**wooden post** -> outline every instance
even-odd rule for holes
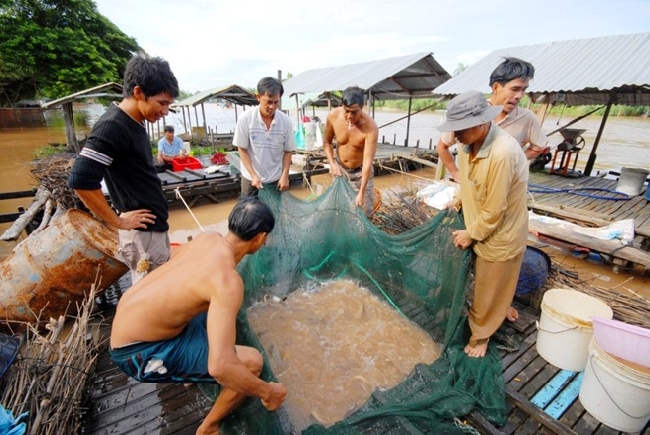
[[[203,124],[205,128],[206,132],[206,137],[207,139],[207,135],[208,125],[207,124],[205,110],[204,103],[202,102],[201,104],[203,120]]]
[[[80,153],[80,148],[77,140],[75,130],[73,116],[73,106],[71,101],[63,104],[64,120],[66,128],[67,143],[67,147],[72,150],[76,153]]]
[[[405,142],[405,146],[408,146],[410,130],[411,111],[412,107],[412,95],[410,95],[409,98],[408,105],[407,126],[406,137]]]
[[[587,162],[584,171],[584,175],[590,176],[592,170],[596,159],[596,150],[603,132],[606,121],[608,117],[615,98],[615,93],[612,92],[609,97],[605,111],[591,151]]]
[[[185,112],[185,106],[181,106],[182,113],[183,119],[183,123],[184,131],[186,134],[188,133],[186,117]]]

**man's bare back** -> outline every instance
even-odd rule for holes
[[[208,310],[210,300],[219,290],[224,279],[241,279],[237,273],[233,254],[219,233],[212,231],[201,234],[193,240],[191,249],[186,245],[174,252],[173,262],[164,264],[150,274],[146,280],[142,280],[129,289],[121,298],[115,317],[111,338],[111,347],[115,348],[141,341],[157,341],[176,337],[194,316]]]

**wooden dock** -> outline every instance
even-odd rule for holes
[[[575,223],[583,227],[604,227],[618,221],[629,219],[634,219],[634,239],[631,244],[625,245],[617,240],[605,240],[565,229],[539,223],[531,220],[529,224],[529,229],[551,239],[608,256],[613,263],[626,267],[641,266],[645,271],[650,270],[650,208],[650,202],[641,194],[632,197],[616,192],[617,180],[608,178],[584,176],[572,178],[549,174],[545,172],[531,172],[529,180],[529,207],[537,214],[551,216],[567,222]]]

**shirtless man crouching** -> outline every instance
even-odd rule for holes
[[[228,231],[225,237],[216,232],[205,232],[175,252],[171,260],[150,273],[123,294],[119,302],[112,327],[110,342],[111,359],[128,375],[141,382],[195,382],[220,383],[221,390],[213,406],[195,434],[218,434],[220,422],[248,396],[258,397],[269,411],[276,410],[283,402],[287,393],[286,388],[280,383],[265,382],[259,378],[263,367],[263,357],[256,348],[236,345],[236,317],[243,302],[244,286],[236,267],[245,255],[255,253],[264,245],[276,222],[271,210],[257,198],[246,197],[239,200],[228,217]]]
[[[348,87],[343,91],[342,106],[331,110],[328,115],[325,127],[323,142],[323,149],[330,166],[330,173],[336,177],[345,175],[357,192],[355,204],[363,209],[367,217],[372,213],[374,192],[373,183],[373,163],[377,147],[378,133],[378,128],[374,120],[368,114],[363,112],[364,100],[364,91],[358,87]],[[337,143],[336,156],[332,144],[335,136]]]

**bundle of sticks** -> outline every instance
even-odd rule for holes
[[[6,241],[17,240],[30,223],[36,219],[42,211],[42,215],[39,226],[31,233],[37,233],[47,227],[49,223],[65,213],[68,209],[77,208],[78,201],[74,191],[67,186],[68,179],[74,160],[74,154],[62,153],[36,160],[32,164],[31,174],[38,182],[38,188],[33,201],[29,208],[15,221],[13,225],[2,234],[1,239]]]
[[[373,224],[387,233],[392,234],[397,234],[411,229],[433,218],[440,211],[429,206],[416,196],[417,191],[412,188],[398,188],[384,189],[381,193],[381,205],[371,214],[370,219]]]
[[[19,355],[2,379],[2,392],[0,402],[16,416],[28,411],[27,433],[31,435],[54,435],[79,433],[82,421],[84,394],[88,379],[93,372],[100,344],[100,322],[93,317],[95,288],[94,284],[85,301],[79,309],[72,325],[67,324],[64,316],[49,321],[45,331],[36,330],[31,323],[21,323],[15,326],[25,330],[24,345]]]

